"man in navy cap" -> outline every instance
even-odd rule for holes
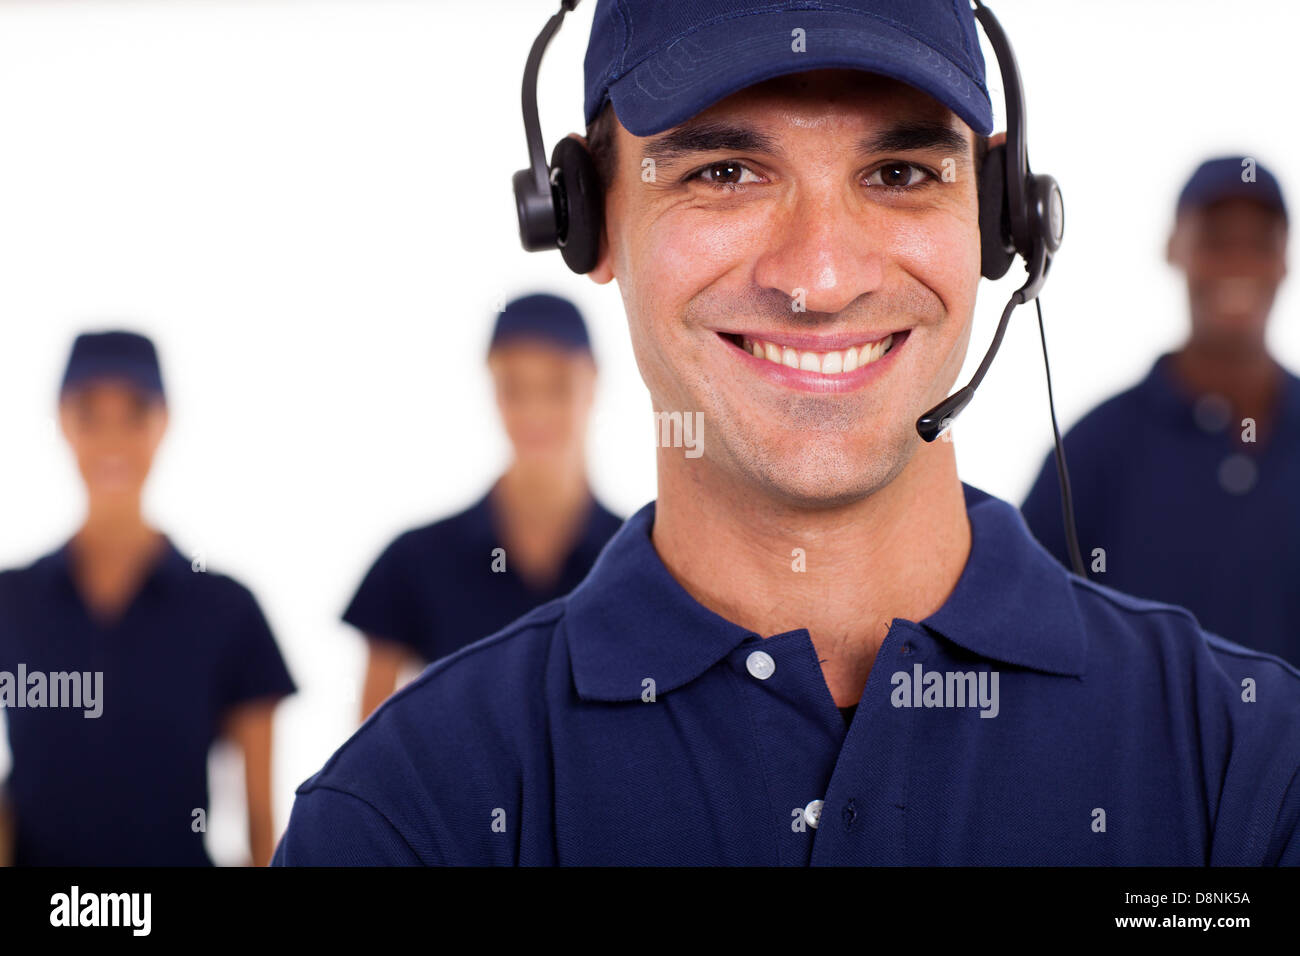
[[[535,294],[512,300],[498,316],[486,357],[502,420],[513,451],[513,460],[487,493],[464,512],[402,534],[387,547],[368,573],[343,618],[366,635],[369,652],[361,712],[362,720],[392,693],[402,673],[414,663],[434,661],[504,626],[538,605],[568,592],[584,578],[599,552],[622,522],[591,495],[586,476],[585,437],[593,399],[596,373],[585,322],[574,304],[555,295]]]
[[[228,737],[244,751],[251,862],[268,863],[275,839],[271,813],[272,719],[276,702],[296,689],[253,594],[234,580],[192,564],[142,513],[143,489],[169,418],[154,344],[141,335],[114,330],[77,337],[61,387],[59,417],[86,489],[87,512],[79,530],[61,548],[24,568],[0,573],[0,706],[4,706],[13,761],[8,787],[16,829],[14,855],[19,865],[211,865],[205,849],[208,751],[218,737]]]
[[[844,0],[824,10],[806,2],[613,0],[597,5],[586,61],[588,139],[606,179],[605,229],[594,280],[619,280],[639,367],[657,413],[702,416],[702,455],[660,440],[657,499],[626,522],[578,589],[436,665],[389,702],[302,787],[275,860],[283,864],[1266,864],[1300,861],[1300,674],[1277,659],[1204,635],[1184,610],[1138,600],[1071,576],[1032,539],[1014,507],[960,483],[951,442],[922,443],[915,422],[950,392],[966,352],[981,266],[976,169],[992,119],[972,10],[951,0]]]
[[[1288,214],[1276,177],[1250,156],[1231,156],[1203,162],[1182,189],[1167,250],[1168,261],[1186,277],[1190,331],[1181,349],[1161,356],[1141,382],[1089,412],[1065,437],[1080,542],[1095,580],[1130,593],[1188,607],[1205,629],[1300,664],[1300,550],[1300,510],[1294,497],[1300,485],[1300,381],[1270,355],[1265,336],[1274,299],[1286,272]],[[1056,478],[1050,456],[1022,508],[1032,532],[1063,561],[1067,561]]]

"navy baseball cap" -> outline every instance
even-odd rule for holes
[[[825,68],[858,69],[887,76],[923,91],[953,111],[979,135],[993,132],[993,114],[970,0],[661,0],[598,0],[585,60],[585,118],[589,125],[609,101],[625,129],[637,136],[651,136],[677,125],[735,92],[776,76]]]
[[[157,352],[152,341],[143,335],[126,331],[107,331],[79,334],[74,342],[60,388],[60,394],[94,381],[114,380],[124,381],[146,393],[163,400],[165,396]]]
[[[540,293],[514,299],[498,314],[488,351],[511,339],[522,338],[541,341],[567,349],[591,351],[586,323],[576,306],[566,299],[553,295]]]
[[[1234,198],[1250,199],[1277,210],[1286,221],[1287,211],[1280,186],[1274,174],[1250,156],[1228,156],[1205,161],[1196,169],[1183,188],[1177,202],[1177,214],[1192,208],[1202,208],[1220,200]]]

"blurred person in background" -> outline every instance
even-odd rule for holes
[[[268,863],[275,839],[271,803],[272,719],[277,702],[296,689],[260,608],[247,588],[184,557],[167,536],[149,525],[142,514],[143,490],[169,419],[157,353],[150,339],[125,331],[81,334],[74,343],[61,388],[58,417],[84,483],[88,508],[79,530],[60,548],[24,568],[0,573],[0,705],[4,706],[12,755],[8,792],[14,821],[14,858],[18,865],[212,865],[205,848],[209,751],[219,737],[230,738],[244,754],[251,858],[256,865]]]
[[[490,490],[466,511],[399,535],[373,564],[342,618],[366,635],[369,652],[361,710],[362,721],[393,692],[403,671],[445,656],[496,631],[537,606],[570,592],[586,575],[601,549],[623,522],[593,497],[587,480],[585,442],[597,375],[585,322],[574,304],[554,295],[536,294],[512,300],[498,316],[486,357],[501,418],[513,452],[512,461]]]
[[[1300,381],[1270,355],[1265,335],[1275,297],[1286,272],[1288,215],[1277,178],[1251,157],[1231,156],[1202,162],[1182,190],[1167,248],[1167,261],[1185,276],[1190,317],[1189,335],[1180,349],[1160,357],[1142,382],[1093,409],[1067,434],[1065,441],[1081,550],[1094,580],[1132,594],[1188,607],[1207,630],[1300,665],[1300,553],[1294,544],[1300,536]],[[1050,454],[1022,508],[1031,531],[1064,563],[1068,563],[1055,467]]]

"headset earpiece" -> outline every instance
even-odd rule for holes
[[[1054,254],[1060,247],[1063,231],[1063,207],[1059,188],[1052,176],[1032,174],[1027,154],[1024,94],[1016,61],[1006,34],[992,13],[980,0],[976,0],[974,13],[995,52],[1003,81],[1007,128],[1005,144],[990,149],[980,179],[981,270],[984,276],[995,280],[1005,274],[1016,254],[1026,261],[1026,280],[1014,295],[1019,305],[1034,299],[1044,283]]]
[[[1007,205],[1006,174],[1006,145],[999,145],[988,148],[979,177],[979,223],[981,246],[981,275],[994,281],[1005,275],[1014,259],[1015,250],[1011,239]]]
[[[598,261],[603,230],[604,199],[602,186],[592,157],[582,143],[571,137],[565,137],[556,145],[551,158],[551,179],[557,223],[557,242],[565,262],[574,273],[585,274],[593,270]]]
[[[581,144],[568,137],[555,148],[550,166],[545,162],[545,144],[541,132],[537,100],[537,77],[545,50],[569,11],[574,9],[579,0],[561,0],[560,9],[548,21],[534,42],[525,67],[521,95],[525,133],[529,154],[529,167],[514,173],[513,182],[521,244],[528,252],[560,247],[566,262],[575,272],[585,273],[594,268],[598,256],[603,220],[603,201],[593,162]]]
[[[1062,196],[1059,186],[1052,176],[1045,174],[1035,174],[1031,176],[1030,197],[1032,205],[1031,218],[1036,235],[1044,242],[1049,253],[1054,253],[1059,249],[1063,236],[1064,217]]]

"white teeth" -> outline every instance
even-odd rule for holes
[[[755,357],[796,369],[830,375],[852,372],[858,368],[875,362],[888,352],[894,340],[891,333],[883,339],[842,350],[824,352],[802,351],[761,340],[744,337],[741,346]]]

